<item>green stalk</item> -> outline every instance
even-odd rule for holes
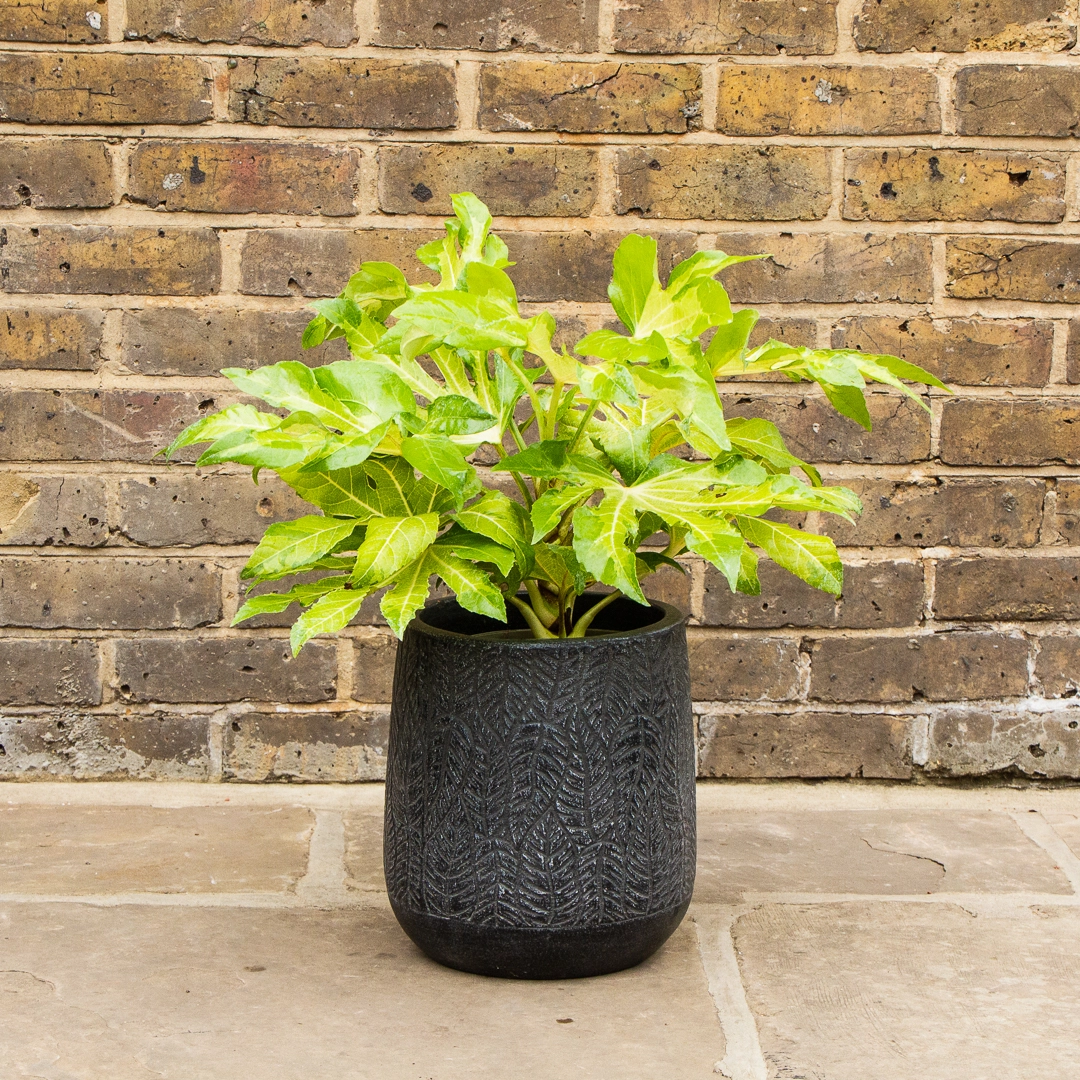
[[[523,496],[527,508],[531,508],[534,500],[523,478],[522,474],[511,471],[511,475]],[[502,446],[492,443],[499,457],[500,461],[504,459],[508,456]]]
[[[567,449],[568,454],[574,452],[584,433],[586,427],[596,411],[599,405],[599,401],[592,401],[586,410],[571,442]]]
[[[525,584],[533,610],[544,625],[550,629],[558,616],[557,610],[553,610],[541,593],[536,581],[532,579],[527,579]]]
[[[541,440],[549,439],[554,437],[560,400],[564,384],[556,379],[553,384],[545,428],[541,433]]]
[[[510,596],[506,598],[521,612],[533,633],[535,638],[543,640],[555,639],[556,635],[545,627],[531,607],[515,596]]]
[[[616,590],[592,606],[574,625],[572,630],[568,636],[572,638],[584,638],[589,627],[597,614],[623,595],[620,591]]]
[[[499,355],[517,376],[524,387],[532,405],[535,417],[543,416],[543,409],[537,392],[532,381],[528,376],[521,364],[512,359],[509,349],[499,350]]]

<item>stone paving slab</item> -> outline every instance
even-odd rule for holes
[[[1058,1080],[1080,1074],[1080,1040],[1074,1019],[1080,984],[1080,791],[922,788],[867,784],[727,784],[699,786],[699,886],[688,918],[658,956],[631,972],[575,983],[511,983],[447,971],[424,958],[397,927],[386,901],[381,868],[381,788],[372,785],[41,784],[0,785],[0,1080],[232,1080],[249,1077],[271,1080],[565,1080],[694,1080]]]
[[[841,1080],[1062,1080],[1080,1075],[1080,1048],[1075,1005],[1080,998],[1080,909],[1021,907],[1000,918],[966,909],[958,904],[852,903],[808,906],[766,904],[736,920],[733,933],[750,1009],[754,1015],[769,1077]]]
[[[344,813],[346,887],[351,890],[369,892],[385,890],[382,856],[383,816],[380,808]]]
[[[1062,813],[1048,812],[1043,815],[1048,823],[1067,845],[1076,857],[1080,859],[1080,813]]]
[[[1013,819],[1005,812],[863,811],[818,811],[787,813],[701,809],[698,819],[699,857],[695,901],[735,903],[747,893],[786,892],[854,893],[906,895],[942,892],[1021,892],[1072,893],[1068,880],[1051,858],[1024,834]]]
[[[154,807],[0,806],[0,893],[73,894],[281,891],[293,887],[306,870],[314,817],[308,808],[281,806],[272,809],[197,807],[167,809]]]
[[[406,939],[389,912],[371,909],[282,911],[220,908],[100,907],[46,903],[0,905],[0,1002],[0,1075],[55,1080],[146,1080],[163,1077],[191,1080],[421,1080],[443,1078],[565,1080],[569,1077],[635,1080],[710,1078],[726,1047],[701,964],[694,926],[688,920],[660,954],[633,971],[599,979],[539,984],[491,980],[445,969],[428,960]]]

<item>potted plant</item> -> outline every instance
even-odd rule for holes
[[[294,654],[313,636],[341,630],[379,589],[382,614],[401,641],[395,673],[387,777],[384,859],[390,901],[406,932],[436,960],[465,970],[518,977],[571,977],[619,970],[648,957],[678,925],[691,898],[695,860],[694,750],[684,614],[644,596],[642,578],[689,552],[716,565],[734,591],[758,593],[757,550],[820,590],[840,594],[843,572],[833,541],[767,518],[771,509],[856,514],[858,499],[788,452],[776,427],[764,419],[725,419],[715,380],[768,371],[818,383],[839,412],[870,428],[863,392],[868,380],[886,383],[921,401],[902,379],[942,386],[932,375],[894,357],[793,347],[777,341],[747,348],[758,314],[733,310],[715,275],[745,258],[702,250],[676,266],[661,285],[653,239],[629,234],[616,251],[609,298],[626,331],[591,332],[568,351],[553,348],[554,318],[520,314],[505,244],[490,232],[491,215],[475,195],[461,194],[442,239],[419,248],[418,259],[440,277],[437,284],[412,285],[394,264],[365,262],[336,299],[318,301],[302,345],[344,336],[353,358],[315,368],[293,361],[223,374],[276,412],[237,403],[190,426],[168,450],[209,442],[198,464],[232,462],[273,471],[319,512],[268,527],[242,574],[253,584],[305,575],[288,589],[249,596],[234,621],[301,605],[290,635]],[[457,597],[426,606],[433,577]]]

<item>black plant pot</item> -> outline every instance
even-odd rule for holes
[[[503,624],[466,612],[450,599],[424,609],[408,627],[396,659],[386,790],[384,865],[390,902],[403,929],[432,958],[453,968],[488,975],[536,979],[595,976],[636,965],[657,950],[681,922],[692,895],[696,857],[695,768],[685,618],[676,608],[659,602],[648,608],[620,598],[597,616],[593,626],[612,633],[580,640],[502,640],[476,635],[507,630]],[[579,599],[579,611],[599,597],[587,596]]]

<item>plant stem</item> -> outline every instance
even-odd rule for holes
[[[603,598],[582,615],[580,619],[575,623],[572,630],[568,636],[572,638],[584,638],[589,627],[597,614],[624,594],[617,590]]]
[[[522,365],[512,358],[509,349],[501,349],[498,354],[519,379],[530,399],[535,417],[540,417],[544,412],[537,392],[531,378],[527,374]]]
[[[550,630],[558,615],[558,611],[551,608],[542,595],[536,581],[531,578],[524,583],[529,595],[532,608],[542,623]]]
[[[521,474],[517,472],[510,473],[523,496],[527,508],[531,508],[534,500]],[[504,459],[508,456],[502,446],[492,443],[499,457],[500,461]]]
[[[599,405],[599,401],[592,401],[586,410],[572,440],[567,449],[568,454],[574,452],[584,433],[586,427],[596,411]]]
[[[520,429],[514,419],[510,417],[509,424],[509,429],[518,447],[519,451],[524,451],[527,447]]]
[[[553,385],[546,421],[546,428],[541,435],[542,439],[554,438],[560,401],[564,384],[556,379]]]
[[[543,640],[555,639],[556,635],[545,627],[531,607],[515,596],[510,596],[506,598],[521,612],[533,633],[535,638]]]

